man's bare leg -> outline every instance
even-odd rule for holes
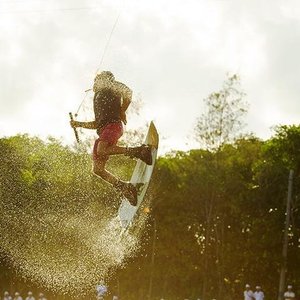
[[[101,140],[98,144],[97,151],[98,155],[102,155],[105,156],[122,154],[141,159],[142,160],[147,164],[150,165],[152,164],[152,160],[151,147],[149,146],[144,145],[139,147],[133,147],[135,148],[129,147],[122,147],[115,145],[110,145],[106,142]]]
[[[99,159],[96,161],[94,161],[93,167],[93,171],[96,175],[101,177],[104,180],[113,185],[113,186],[117,184],[119,180],[118,180],[115,176],[105,169],[106,161],[107,163],[107,158],[102,159],[104,160]]]
[[[98,144],[97,150],[97,154],[101,156],[117,155],[120,154],[127,154],[128,152],[128,148],[126,147],[122,147],[115,145],[110,145],[106,142],[104,141],[100,141]]]
[[[122,192],[127,199],[129,200],[132,205],[137,205],[137,191],[133,184],[120,180],[111,173],[105,169],[105,166],[109,156],[111,150],[112,148],[115,154],[123,154],[126,149],[125,147],[109,146],[107,142],[100,141],[97,148],[98,160],[94,160],[93,171],[96,175],[101,177],[104,180],[113,185],[113,187]]]

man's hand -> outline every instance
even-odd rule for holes
[[[70,123],[71,127],[74,128],[79,127],[79,125],[77,121],[73,120],[71,120]]]
[[[121,110],[121,115],[120,113],[121,120],[124,124],[125,126],[127,124],[127,120],[126,113],[125,111]]]

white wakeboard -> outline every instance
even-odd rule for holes
[[[146,193],[152,174],[157,155],[158,145],[159,141],[159,137],[155,126],[153,122],[151,122],[148,131],[144,144],[152,145],[152,165],[148,165],[140,160],[137,161],[131,178],[130,182],[135,185],[138,183],[142,183],[141,187],[138,190],[138,200],[136,206],[132,206],[129,202],[124,196],[122,199],[122,201],[118,211],[118,215],[117,217],[119,220],[123,231],[127,229],[132,223],[133,219],[141,204]]]

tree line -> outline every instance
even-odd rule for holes
[[[140,239],[140,246],[133,257],[128,257],[122,267],[113,268],[107,280],[111,294],[117,295],[122,299],[232,299],[241,297],[245,283],[262,286],[267,299],[277,297],[280,269],[282,261],[282,246],[289,170],[294,170],[292,214],[289,238],[287,269],[287,282],[298,288],[300,283],[300,271],[298,267],[300,262],[299,176],[300,156],[300,125],[277,126],[272,137],[264,141],[252,135],[237,135],[242,123],[240,118],[247,111],[242,100],[244,94],[236,87],[239,78],[233,75],[225,83],[223,88],[207,98],[208,111],[198,121],[196,133],[199,140],[199,148],[188,151],[175,151],[158,158],[147,198],[150,202],[150,213]],[[116,196],[110,187],[90,174],[91,157],[86,149],[66,146],[54,139],[44,141],[24,134],[0,139],[0,207],[1,253],[0,277],[1,287],[17,285],[20,292],[28,284],[37,290],[43,286],[43,281],[32,281],[21,273],[26,271],[26,264],[34,262],[39,269],[37,252],[55,258],[53,263],[71,264],[85,254],[80,235],[74,235],[74,225],[70,225],[70,232],[57,232],[60,222],[71,216],[90,217],[89,210],[102,210],[107,212],[104,217],[109,219],[116,212],[118,203],[111,203]],[[128,177],[132,169],[132,162],[120,157],[113,157],[109,166],[121,176]],[[63,292],[47,290],[54,298],[61,299]],[[94,292],[88,289],[86,297],[92,298]],[[38,248],[42,251],[32,251],[30,247]],[[64,249],[66,253],[61,257],[60,249]],[[23,261],[20,265],[12,257]],[[53,219],[44,219],[45,214]],[[64,246],[69,241],[71,247]],[[8,255],[13,248],[13,256]],[[59,211],[60,220],[56,219]],[[72,296],[64,295],[65,299]]]

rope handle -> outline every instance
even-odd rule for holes
[[[79,136],[76,128],[73,128],[75,136],[77,142],[80,143]],[[69,116],[71,121],[73,121],[74,120],[73,115],[71,112],[69,112]]]

